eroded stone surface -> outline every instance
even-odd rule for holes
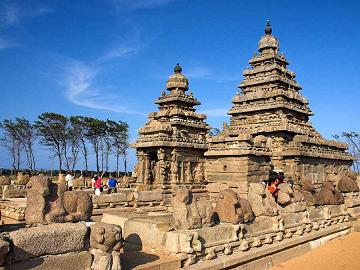
[[[13,246],[10,258],[10,261],[20,261],[38,257],[44,255],[53,255],[81,251],[86,249],[88,245],[88,236],[87,238],[88,229],[84,223],[72,224],[68,223],[66,224],[54,224],[20,229],[9,233],[9,235],[13,242]]]

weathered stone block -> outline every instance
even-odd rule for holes
[[[4,266],[6,270],[22,270],[26,269],[41,270],[50,270],[48,269],[55,270],[90,270],[92,262],[92,255],[87,251],[81,251],[83,252],[70,253],[58,255],[52,255],[28,260]]]
[[[44,255],[53,255],[71,252],[81,251],[87,248],[88,244],[88,229],[84,223],[78,223],[74,224],[70,223],[64,224],[54,224],[35,227],[25,228],[8,233],[13,243],[13,248],[11,254],[11,260],[16,262],[19,261],[38,257]]]
[[[134,193],[134,196],[137,201],[142,202],[158,201],[162,201],[163,199],[162,191],[138,191]]]

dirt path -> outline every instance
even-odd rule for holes
[[[270,269],[271,270],[345,270],[360,270],[360,232],[353,232],[349,234],[333,240],[317,248],[310,252],[280,264]]]

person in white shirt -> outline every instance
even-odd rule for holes
[[[65,178],[67,185],[69,191],[72,191],[73,187],[73,181],[74,177],[72,176],[70,172],[68,172]]]

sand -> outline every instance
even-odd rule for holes
[[[269,270],[282,270],[286,269],[293,270],[360,270],[360,232],[353,232],[349,234],[333,240],[303,255],[277,265]]]

